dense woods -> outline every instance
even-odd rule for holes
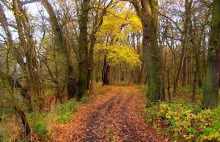
[[[192,132],[188,132],[184,136],[184,131],[178,133],[178,137],[187,140],[196,140],[200,134],[204,134],[204,140],[220,140],[220,124],[217,120],[219,113],[220,60],[220,0],[79,0],[0,0],[0,7],[0,129],[0,141],[7,141],[7,137],[14,137],[13,141],[20,139],[28,140],[33,137],[40,141],[49,140],[51,136],[45,128],[47,124],[41,123],[41,118],[46,113],[55,112],[59,121],[69,120],[70,114],[77,109],[80,103],[87,103],[90,98],[95,98],[95,94],[104,88],[105,92],[109,85],[136,85],[143,89],[146,99],[145,108],[148,120],[153,123],[155,118],[159,113],[162,120],[178,117],[171,110],[175,111],[177,107],[182,108],[179,119],[185,118],[188,114],[181,114],[189,109],[195,111],[191,118],[196,120],[196,114],[201,114],[194,108],[176,105],[174,103],[180,103],[198,106],[204,119],[198,118],[200,123],[206,123],[210,119],[210,123]],[[4,123],[19,126],[14,136],[12,130],[6,130]],[[205,128],[210,125],[213,131],[213,138],[210,132],[205,135]],[[206,113],[206,110],[212,111],[213,115]],[[164,109],[163,113],[159,110],[154,109]],[[216,123],[212,125],[211,120]],[[62,115],[64,111],[68,113]]]

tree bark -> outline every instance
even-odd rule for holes
[[[104,59],[104,63],[102,71],[102,81],[103,85],[109,85],[110,84],[109,81],[109,77],[110,65],[111,64],[107,63],[107,55],[105,55]]]
[[[210,108],[210,109],[214,108],[218,105],[219,87],[219,82],[220,58],[220,17],[220,1],[218,0],[214,0],[212,4],[212,24],[210,38],[208,52],[208,59],[206,71],[206,76],[203,95],[203,100],[202,105],[203,109]]]
[[[147,106],[149,106],[156,103],[161,100],[162,95],[161,80],[161,58],[160,51],[157,40],[157,36],[158,18],[158,0],[141,0],[140,2],[136,0],[133,0],[132,3],[136,10],[137,14],[141,21],[143,30],[143,44],[144,62],[147,66],[148,90],[147,94],[148,100]]]
[[[79,101],[85,94],[86,96],[87,91],[88,91],[87,87],[87,83],[88,67],[88,35],[87,31],[88,27],[87,28],[88,18],[89,8],[90,4],[90,0],[83,0],[81,6],[81,13],[79,23],[79,27],[80,31],[79,36],[79,69],[78,86],[79,84],[78,90],[78,94],[76,99]]]
[[[25,114],[24,112],[15,106],[14,107],[14,108],[20,118],[21,118],[22,122],[25,132],[25,136],[28,137],[31,135],[31,129]]]

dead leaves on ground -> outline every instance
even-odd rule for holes
[[[141,94],[137,86],[122,87],[112,86],[110,90],[104,95],[99,95],[87,104],[83,104],[79,107],[78,111],[74,113],[73,119],[69,122],[62,124],[57,125],[53,132],[52,136],[54,141],[65,142],[84,142],[115,142],[113,141],[122,142],[162,142],[167,140],[164,137],[160,135],[149,125],[145,123],[144,113],[145,99],[145,95]]]

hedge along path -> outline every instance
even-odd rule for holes
[[[138,86],[112,86],[110,91],[109,91],[103,95],[99,95],[87,104],[84,104],[79,107],[78,111],[73,114],[73,119],[70,121],[64,124],[57,125],[53,132],[52,136],[54,141],[61,142],[109,142],[113,141],[120,142],[165,142],[171,140],[157,133],[155,129],[153,129],[151,125],[147,124],[144,115],[144,108],[146,99],[144,94],[138,89]]]

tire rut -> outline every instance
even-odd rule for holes
[[[86,142],[104,141],[108,141],[108,136],[106,131],[106,127],[107,123],[109,123],[107,118],[108,118],[109,113],[116,105],[120,103],[121,97],[122,99],[121,95],[117,94],[110,99],[98,107],[96,112],[92,113],[88,119],[87,121],[86,128],[86,138],[82,140]]]
[[[53,141],[66,142],[166,142],[171,140],[157,133],[155,129],[153,129],[151,125],[146,124],[144,116],[145,96],[140,92],[138,88],[134,86],[130,87],[118,87],[114,86],[114,90],[94,99],[94,101],[84,105],[75,113],[72,121],[59,127],[56,134],[57,139]],[[66,133],[68,129],[69,133]],[[63,136],[58,136],[59,134]],[[68,128],[72,127],[72,129]]]

